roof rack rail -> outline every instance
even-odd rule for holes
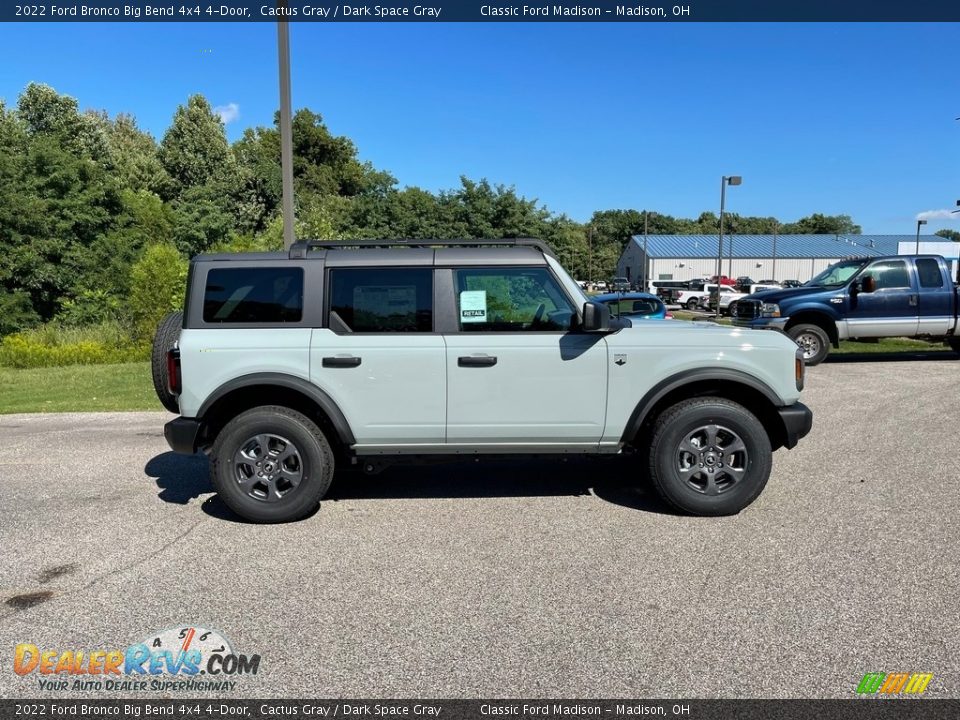
[[[400,247],[426,248],[435,247],[533,247],[550,256],[556,258],[556,253],[550,245],[543,241],[532,238],[508,238],[504,239],[458,239],[452,240],[410,239],[374,240],[305,240],[296,242],[289,248],[289,259],[304,259],[311,249],[379,248]]]

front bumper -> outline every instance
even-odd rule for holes
[[[200,431],[200,422],[194,419],[179,417],[164,425],[164,435],[171,449],[177,453],[191,455],[197,451],[197,441]]]
[[[767,329],[783,332],[789,319],[788,317],[782,317],[780,318],[757,318],[748,320],[744,320],[733,318],[732,323],[735,326],[745,328],[762,330]]]
[[[813,416],[812,411],[802,403],[798,402],[789,406],[778,408],[778,412],[783,423],[785,431],[784,446],[791,449],[797,445],[800,439],[806,436],[812,428]]]

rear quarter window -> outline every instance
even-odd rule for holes
[[[279,323],[300,321],[303,313],[303,295],[304,277],[302,268],[229,268],[211,269],[207,274],[204,297],[203,320],[207,323]]]

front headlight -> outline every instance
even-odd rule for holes
[[[762,303],[760,309],[760,317],[777,318],[781,316],[779,305],[775,303]]]

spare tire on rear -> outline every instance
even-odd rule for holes
[[[168,382],[167,353],[174,345],[178,341],[183,319],[183,313],[178,311],[167,314],[159,324],[153,341],[151,358],[153,383],[157,396],[164,408],[173,413],[179,413],[177,396],[170,392]]]

